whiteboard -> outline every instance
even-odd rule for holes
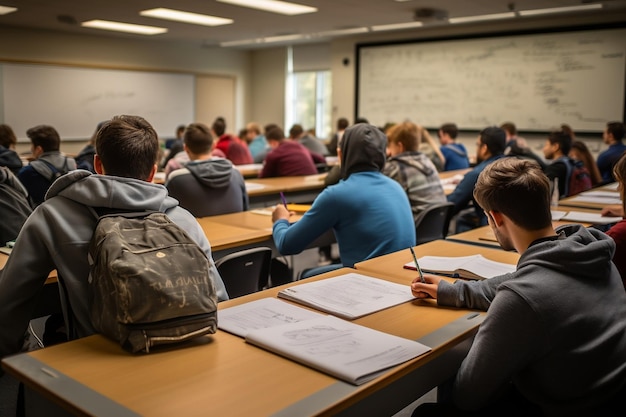
[[[567,122],[576,131],[602,131],[608,121],[624,120],[625,95],[626,29],[607,30],[585,31],[452,40],[385,45],[358,45],[357,88],[357,116],[365,117],[373,124],[381,126],[388,122],[399,122],[407,120],[435,129],[445,122],[454,122],[462,129],[479,129],[509,121],[515,123],[520,131],[547,131]]]
[[[194,118],[194,102],[195,80],[193,74],[183,74],[39,65],[21,64],[2,64],[2,96],[3,122],[11,126],[19,138],[26,138],[26,129],[41,124],[47,124],[56,128],[62,139],[86,139],[91,137],[98,123],[118,115],[125,114],[142,116],[153,125],[160,137],[173,137],[177,125],[191,123]]]

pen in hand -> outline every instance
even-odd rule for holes
[[[421,283],[425,283],[425,281],[422,270],[421,269],[417,260],[417,258],[413,249],[413,247],[409,247],[409,249],[412,255],[417,270],[419,274],[420,281]]]
[[[285,208],[287,208],[287,201],[285,197],[283,192],[280,192],[280,195],[281,201]]]

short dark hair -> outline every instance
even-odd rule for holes
[[[517,225],[526,230],[538,230],[551,225],[550,196],[550,182],[537,162],[533,160],[509,157],[499,159],[488,165],[479,175],[473,194],[476,201],[485,212],[494,211],[499,212],[507,216]]]
[[[17,143],[17,139],[15,133],[9,125],[4,124],[0,124],[0,145],[8,149],[13,146]]]
[[[501,128],[512,136],[513,136],[517,135],[517,131],[516,126],[514,123],[510,122],[505,122],[500,126]]]
[[[482,144],[486,144],[489,151],[492,155],[498,155],[503,154],[506,146],[506,135],[503,129],[494,126],[483,129],[480,133],[480,141]]]
[[[337,121],[337,129],[340,130],[344,130],[349,126],[349,122],[348,119],[344,118],[339,118]]]
[[[572,138],[570,134],[565,130],[561,129],[562,130],[556,130],[549,133],[548,140],[551,144],[558,144],[561,151],[564,155],[568,155],[572,147]]]
[[[273,140],[282,141],[285,137],[284,131],[281,128],[276,126],[267,131],[265,135],[267,140]]]
[[[304,131],[303,127],[299,124],[294,124],[289,131],[289,134],[291,138],[295,138],[300,136]]]
[[[450,136],[450,138],[454,139],[457,137],[458,133],[458,128],[456,124],[452,123],[446,123],[442,125],[441,124],[440,130]]]
[[[27,130],[26,134],[29,138],[34,146],[40,146],[44,152],[58,151],[60,147],[60,137],[58,133],[54,127],[47,125],[38,125]]]
[[[159,151],[159,142],[157,133],[151,125],[144,119],[138,116],[120,115],[113,118],[104,124],[98,132],[96,138],[96,152],[100,159],[106,174],[109,175],[147,180],[156,162]]]
[[[183,138],[183,142],[189,150],[191,152],[198,155],[208,153],[211,149],[213,142],[213,136],[209,128],[205,124],[199,123],[191,123],[185,130]]]
[[[624,137],[625,133],[624,124],[621,122],[614,121],[616,122],[611,122],[607,123],[607,131],[612,134],[613,138],[617,141],[621,142]]]
[[[226,124],[224,119],[220,117],[218,117],[213,123],[212,128],[215,133],[218,137],[224,135],[224,134],[226,130]]]

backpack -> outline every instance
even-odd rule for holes
[[[68,166],[68,159],[67,156],[64,160],[64,164],[61,170],[58,170],[54,165],[47,161],[42,159],[36,159],[30,163],[35,171],[52,183],[61,176],[65,174],[70,170]]]
[[[575,195],[592,188],[592,183],[590,173],[581,161],[577,161],[567,157],[559,158],[565,165],[567,169],[567,176],[568,180],[565,185],[565,195],[566,197]]]
[[[153,346],[184,341],[207,334],[215,333],[217,326],[217,297],[215,288],[209,274],[209,262],[203,250],[177,225],[162,212],[143,212],[139,213],[116,213],[100,216],[89,246],[90,273],[88,282],[92,299],[91,306],[91,320],[96,331],[120,343],[123,348],[133,353],[142,351],[148,353]]]

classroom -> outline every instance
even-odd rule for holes
[[[523,15],[522,10],[581,6],[581,1],[479,2],[394,0],[338,1],[296,1],[346,18],[344,23],[332,19],[332,28],[313,12],[299,17],[299,29],[272,19],[238,34],[232,27],[220,38],[218,26],[208,30],[188,28],[171,37],[123,35],[79,27],[69,11],[45,6],[57,21],[36,27],[11,22],[0,14],[0,121],[13,127],[18,138],[16,152],[29,153],[32,147],[25,130],[43,122],[59,129],[62,152],[75,155],[87,144],[97,124],[117,114],[137,114],[152,124],[162,143],[174,137],[177,126],[200,122],[209,126],[218,116],[226,119],[228,132],[236,134],[250,122],[283,126],[294,123],[291,76],[299,71],[327,71],[330,75],[330,130],[318,137],[329,140],[338,118],[367,118],[375,127],[409,120],[425,127],[435,139],[442,123],[455,122],[460,126],[459,141],[474,155],[477,135],[486,127],[514,121],[532,150],[539,155],[550,130],[568,122],[596,158],[605,148],[602,135],[607,122],[626,120],[626,1],[582,2],[583,10]],[[376,378],[358,383],[284,353],[276,356],[268,346],[225,330],[178,350],[174,348],[138,356],[125,354],[116,343],[98,335],[3,360],[2,389],[9,373],[26,384],[26,415],[205,415],[209,409],[219,415],[322,416],[410,416],[417,403],[449,399],[451,381],[462,366],[483,321],[488,320],[485,307],[446,307],[413,292],[413,296],[352,319],[348,323],[413,341],[423,349]],[[487,225],[482,227],[367,260],[302,281],[321,285],[346,276],[376,281],[380,292],[403,285],[409,295],[421,263],[434,256],[481,257],[481,261],[513,271],[521,256],[501,241]],[[323,189],[323,175],[287,181],[282,178],[246,179],[250,201],[250,211],[199,218],[198,223],[211,243],[214,261],[245,248],[270,247],[276,254],[270,206],[310,204]],[[608,202],[622,204],[616,182],[577,196],[566,198],[552,205],[552,226],[599,224],[599,212]],[[224,317],[262,302],[283,298],[294,282],[225,301],[219,308]],[[231,18],[262,20],[265,16],[216,0],[214,9]],[[154,6],[145,0],[146,7],[120,5],[115,19],[169,26],[163,21],[129,18],[123,13]],[[486,14],[511,14],[507,17],[452,24],[453,17],[477,14]],[[76,19],[100,18],[101,4],[76,13]],[[331,232],[307,247],[317,256],[317,246],[337,244]],[[277,315],[298,314],[269,304],[261,308]],[[530,55],[536,59],[516,69],[515,59]],[[453,97],[439,83],[453,84],[460,79]],[[392,30],[373,28],[398,22],[406,26]],[[439,172],[444,191],[453,175]],[[0,0],[0,6],[20,7],[20,1]],[[155,6],[181,8],[179,3],[168,0]],[[208,11],[196,0],[189,2],[198,13]],[[293,41],[293,31],[308,31],[309,35]],[[490,223],[502,224],[501,218],[487,213]],[[526,82],[541,71],[542,75],[536,84]],[[83,2],[63,0],[68,9]],[[367,303],[364,294],[349,301]],[[508,50],[507,63],[497,53]],[[554,73],[544,65],[562,66]],[[319,311],[336,313],[335,305]],[[459,278],[458,269],[444,273]],[[294,332],[312,331],[294,326]],[[352,296],[350,286],[340,288]],[[582,78],[568,75],[578,71]]]

